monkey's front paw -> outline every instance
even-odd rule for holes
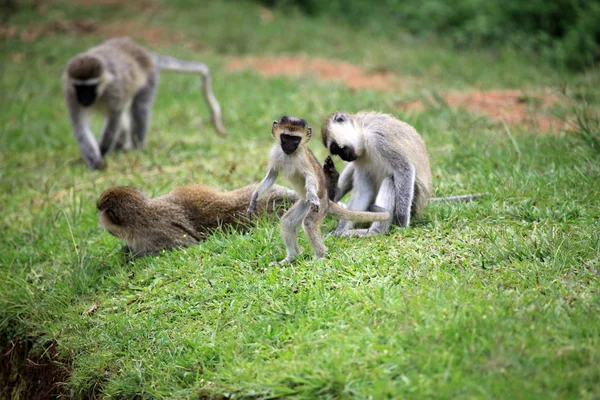
[[[335,172],[335,165],[331,156],[330,154],[329,156],[327,156],[324,162],[323,167],[324,170],[334,170]]]
[[[312,212],[313,211],[318,211],[320,206],[320,201],[318,197],[313,195],[307,195],[307,202],[310,204]]]
[[[89,165],[91,169],[96,170],[102,170],[106,169],[107,165],[105,161],[102,159],[98,159],[100,160],[91,161]]]

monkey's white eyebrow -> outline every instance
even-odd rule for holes
[[[94,79],[82,80],[77,80],[73,79],[73,84],[76,85],[91,85],[98,84],[100,80],[99,78],[92,78]]]

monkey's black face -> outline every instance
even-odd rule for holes
[[[340,146],[334,141],[330,144],[329,150],[332,155],[338,155],[343,160],[349,162],[355,161],[358,157],[353,147],[349,146]]]
[[[303,137],[292,135],[284,134],[280,134],[281,147],[284,153],[288,155],[294,153],[298,147]]]
[[[78,101],[82,106],[87,107],[91,105],[95,102],[97,95],[97,84],[81,84],[77,83],[79,84],[74,84],[74,88],[76,92],[76,96]]]

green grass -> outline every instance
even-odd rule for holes
[[[21,29],[54,20],[110,17],[129,18],[186,35],[180,43],[152,45],[153,50],[206,61],[214,71],[216,93],[223,107],[230,138],[225,140],[214,134],[196,77],[165,74],[162,78],[146,150],[108,156],[109,169],[103,172],[87,171],[72,135],[61,95],[60,76],[64,63],[74,54],[102,40],[102,35],[79,36],[59,33],[32,42],[10,39],[0,45],[0,197],[4,216],[0,221],[0,342],[35,340],[34,353],[40,354],[49,342],[57,343],[58,360],[71,367],[68,389],[74,397],[136,398],[195,398],[202,397],[273,398],[289,396],[297,398],[596,398],[600,396],[600,284],[600,172],[597,117],[600,95],[597,70],[571,76],[511,52],[450,51],[435,42],[419,41],[398,33],[398,41],[300,15],[275,13],[272,22],[261,23],[259,7],[251,2],[216,1],[166,3],[135,16],[135,9],[98,5],[84,8],[53,1],[41,16],[26,5],[8,21]],[[97,226],[94,203],[101,192],[114,185],[132,185],[156,196],[178,185],[201,183],[228,190],[260,180],[265,173],[272,120],[285,113],[302,116],[318,131],[321,120],[335,109],[375,109],[391,113],[416,126],[429,147],[437,196],[485,191],[489,196],[471,203],[430,205],[406,230],[395,228],[388,236],[364,239],[327,238],[328,258],[314,262],[302,236],[303,256],[293,267],[268,267],[269,262],[282,258],[285,250],[276,226],[263,220],[248,234],[221,232],[200,245],[127,263],[121,254],[121,243]],[[585,107],[565,98],[564,109],[578,108],[581,119],[577,132],[538,136],[521,127],[506,128],[483,117],[434,104],[419,112],[403,113],[394,104],[449,89],[550,87],[587,102]],[[253,72],[228,72],[222,68],[232,55],[301,54],[347,60],[368,69],[386,68],[410,82],[399,92],[356,91],[312,79],[264,78]],[[326,155],[317,135],[310,145],[321,160]],[[84,313],[97,301],[98,309],[89,316]],[[336,222],[327,221],[324,231],[332,230]]]

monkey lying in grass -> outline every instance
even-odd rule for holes
[[[271,132],[276,141],[270,153],[268,172],[253,194],[248,211],[250,215],[256,210],[258,200],[274,183],[280,172],[288,178],[299,198],[281,219],[280,226],[281,235],[287,248],[287,255],[279,264],[289,263],[295,260],[299,252],[297,240],[297,230],[301,223],[316,257],[320,258],[324,256],[327,250],[323,243],[321,232],[321,226],[325,216],[329,215],[339,219],[347,219],[358,222],[387,221],[391,215],[385,210],[378,208],[372,212],[365,212],[349,211],[330,201],[328,195],[324,173],[317,159],[307,145],[311,137],[312,131],[305,120],[297,117],[284,116],[273,123]]]
[[[221,108],[213,93],[210,71],[205,63],[194,61],[186,61],[150,52],[127,37],[109,39],[101,44],[75,56],[67,63],[63,76],[63,91],[74,133],[86,164],[92,169],[104,169],[106,165],[103,158],[108,152],[120,148],[126,149],[142,148],[145,144],[151,109],[158,84],[160,71],[170,71],[199,73],[202,79],[204,96],[211,110],[213,123],[218,134],[223,136],[227,133],[222,123]],[[100,111],[105,117],[103,131],[98,144],[95,139],[90,127],[90,110]]]
[[[246,212],[253,192],[257,185],[252,185],[228,192],[221,192],[210,187],[198,185],[178,187],[169,193],[155,198],[150,198],[141,191],[131,187],[115,187],[104,192],[97,201],[99,223],[113,235],[126,242],[124,249],[127,254],[136,257],[158,254],[161,250],[193,245],[205,239],[216,229],[227,227],[242,231],[248,228],[250,219]],[[281,213],[290,204],[298,199],[296,193],[276,185],[267,192],[265,198],[256,204],[257,210],[264,213]]]

